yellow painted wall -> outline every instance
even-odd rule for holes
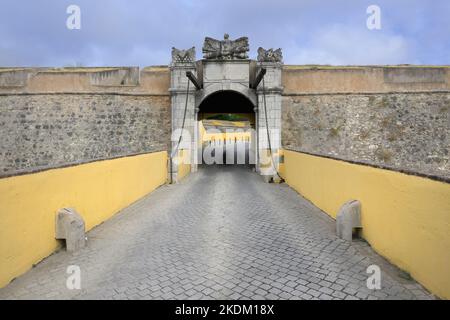
[[[280,161],[278,171],[280,176],[284,179],[285,175],[285,171],[284,156],[284,149],[280,149],[282,148],[278,149],[278,156],[280,159]],[[282,159],[284,160],[281,160]]]
[[[202,122],[200,120],[199,125],[199,134],[200,140],[203,144],[211,142],[217,142],[221,141],[223,143],[226,141],[251,141],[251,130],[246,131],[240,128],[240,123],[243,127],[244,123],[234,122],[236,126],[236,130],[227,132],[219,132],[219,130],[211,132],[206,130]],[[221,121],[217,121],[218,123]]]
[[[450,299],[450,184],[391,171],[360,165],[284,150],[285,163],[283,172],[286,182],[298,192],[332,217],[335,218],[341,205],[352,199],[360,200],[362,205],[363,236],[377,252],[411,275],[433,293],[443,298]]]
[[[24,273],[36,263],[52,253],[60,245],[55,239],[55,216],[58,209],[65,207],[73,207],[83,216],[88,230],[106,220],[119,211],[166,182],[167,176],[167,152],[160,152],[97,162],[14,177],[0,179],[0,287],[7,285],[12,279]]]
[[[183,149],[178,151],[178,177],[177,175],[178,180],[180,180],[190,174],[191,170],[190,156],[191,154],[190,150],[186,149]]]

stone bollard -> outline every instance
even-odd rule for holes
[[[361,203],[357,200],[352,200],[345,203],[340,209],[336,219],[336,230],[337,236],[343,239],[348,241],[352,241],[353,229],[362,227],[361,222]]]
[[[85,228],[85,224],[83,219],[74,209],[70,208],[64,208],[59,210],[56,217],[56,239],[65,239],[66,245],[66,251],[73,252],[85,247],[86,243]]]
[[[279,184],[283,183],[284,180],[278,175],[274,175],[273,178],[273,183]]]

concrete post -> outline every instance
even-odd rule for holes
[[[352,241],[353,229],[362,227],[361,220],[361,205],[359,201],[356,200],[352,200],[345,203],[340,209],[337,215],[336,220],[336,232],[338,237],[348,241]]]
[[[85,228],[85,224],[83,219],[74,209],[70,208],[64,208],[59,210],[56,216],[55,239],[64,239],[66,243],[66,251],[73,252],[85,247],[86,243]]]

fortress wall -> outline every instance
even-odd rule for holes
[[[283,67],[283,79],[284,95],[312,94],[355,93],[359,94],[364,93],[414,92],[429,91],[432,92],[450,90],[450,67],[414,66],[366,66],[360,67],[356,66],[344,67],[320,66],[296,66],[288,65]]]
[[[71,207],[81,214],[89,230],[152,191],[167,181],[167,153],[170,136],[170,98],[168,94],[169,73],[167,68],[154,67],[140,71],[136,68],[0,69],[0,180],[0,287],[4,286],[60,247],[62,242],[55,239],[55,216],[60,208]]]
[[[438,179],[450,180],[449,150],[450,146],[450,68],[393,67],[326,68],[322,69],[286,66],[283,75],[284,92],[282,116],[282,144],[286,149],[376,166],[414,174],[428,176]]]
[[[0,142],[0,176],[9,176],[101,160],[146,153],[167,150],[170,133],[170,121],[169,98],[161,96],[133,96],[89,93],[91,94],[56,94],[12,95],[0,96],[0,134],[3,138]]]
[[[351,199],[361,201],[362,236],[377,252],[418,281],[433,293],[442,298],[450,299],[450,279],[447,274],[450,261],[450,167],[449,160],[450,138],[450,87],[449,68],[394,67],[322,68],[286,66],[283,75],[284,92],[282,110],[282,141],[284,149],[284,162],[281,173],[288,184],[334,219],[343,204]],[[388,281],[382,271],[382,283]]]
[[[450,68],[410,66],[390,67],[371,67],[284,66],[283,73],[282,143],[284,148],[329,157],[443,179],[449,179]],[[170,73],[167,65],[140,69],[133,67],[99,68],[0,68],[0,132],[4,138],[0,144],[0,177],[86,162],[167,149],[170,132]]]
[[[170,74],[168,66],[155,66],[145,68],[141,70],[136,67],[73,68],[0,68],[0,94],[27,93],[31,94],[46,93],[81,93],[85,92],[94,93],[112,93],[156,95],[168,95],[168,91],[170,83]]]
[[[355,198],[362,202],[363,237],[381,254],[411,275],[440,297],[450,298],[450,284],[447,273],[450,257],[449,217],[450,76],[449,67],[339,67],[285,66],[283,70],[282,140],[284,151],[283,175],[287,183],[334,218],[343,202]],[[167,178],[167,151],[169,147],[171,124],[169,87],[170,75],[168,67],[151,67],[140,70],[126,67],[122,68],[28,68],[0,69],[0,217],[2,224],[0,235],[0,288],[60,246],[54,238],[54,216],[61,207],[73,207],[83,215],[89,229],[100,223],[165,182]]]
[[[136,68],[105,70],[96,68],[92,69],[62,71],[54,69],[45,70],[35,69],[17,71],[16,78],[10,71],[8,76],[0,74],[3,84],[0,88],[0,134],[3,138],[0,142],[0,177],[10,176],[95,161],[146,153],[167,150],[170,137],[170,99],[167,93],[169,76],[167,68],[144,69],[139,76]],[[20,81],[24,81],[22,86],[16,86]],[[16,85],[8,87],[7,83]]]

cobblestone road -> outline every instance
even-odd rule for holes
[[[401,272],[373,252],[367,244],[361,241],[349,243],[336,238],[333,221],[286,185],[267,184],[247,167],[205,167],[178,185],[163,186],[154,192],[88,233],[89,240],[88,247],[75,254],[61,251],[47,258],[26,274],[18,278],[0,292],[0,298],[7,299],[254,299],[422,299],[432,298],[420,285],[404,276]],[[382,272],[382,290],[369,290],[366,286],[366,268],[372,264],[380,265]],[[81,269],[81,290],[67,290],[66,285],[68,265],[78,265]]]

